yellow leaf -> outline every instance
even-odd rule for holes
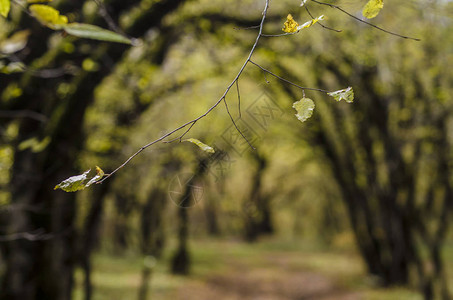
[[[0,15],[1,15],[6,18],[7,17],[10,10],[10,0],[0,0]]]
[[[99,166],[96,166],[96,172],[98,176],[103,177],[105,173],[104,172]]]
[[[369,19],[373,18],[377,16],[384,5],[383,0],[369,0],[369,1],[364,7],[362,12],[363,16]]]
[[[286,21],[284,24],[284,26],[282,29],[284,32],[289,33],[293,33],[298,31],[298,27],[299,25],[293,18],[291,14],[288,14]]]
[[[55,29],[60,25],[64,25],[68,23],[67,16],[61,15],[59,11],[47,5],[35,4],[37,5],[31,5],[29,9],[37,20],[44,25],[50,28]]]

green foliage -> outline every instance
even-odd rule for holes
[[[191,138],[184,140],[185,141],[190,142],[196,145],[202,150],[206,152],[211,154],[215,153],[215,150],[211,147],[205,144],[197,139]]]
[[[42,24],[54,30],[63,30],[69,34],[77,37],[118,43],[131,44],[131,40],[119,34],[91,24],[75,23],[68,23],[68,18],[60,13],[59,11],[47,5],[36,4],[30,6],[29,9],[34,17]]]
[[[296,116],[299,121],[304,122],[307,120],[312,116],[315,106],[314,101],[308,98],[303,97],[300,101],[298,101],[293,103],[293,108],[297,111]]]
[[[352,87],[348,87],[348,88],[332,92],[328,93],[328,95],[332,97],[337,101],[339,101],[343,100],[349,103],[352,103],[354,99],[354,93]]]
[[[379,13],[383,6],[384,5],[383,0],[370,0],[364,7],[362,12],[363,16],[369,19],[376,17]]]
[[[0,0],[0,15],[1,15],[6,18],[7,17],[10,10],[10,0]]]
[[[122,43],[127,44],[131,44],[131,40],[119,34],[102,28],[94,25],[89,24],[77,23],[70,23],[62,27],[63,30],[69,34],[78,37],[104,41]]]
[[[90,179],[88,178],[88,174],[89,174],[91,170],[87,170],[87,171],[80,175],[70,177],[54,187],[55,190],[60,189],[66,192],[74,192],[85,189],[86,188],[100,180],[104,176],[104,172],[103,171],[100,167],[96,167],[96,175]]]

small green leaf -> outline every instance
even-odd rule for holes
[[[215,150],[211,147],[203,143],[197,139],[191,138],[184,140],[185,141],[190,142],[196,145],[202,150],[208,153],[215,153]]]
[[[362,12],[363,16],[369,19],[373,18],[377,16],[384,5],[383,0],[369,0],[369,1],[364,7]]]
[[[70,23],[60,27],[66,32],[71,35],[78,37],[111,42],[116,42],[120,43],[131,44],[131,40],[119,34],[112,31],[107,30],[97,26],[89,24],[77,23]]]
[[[85,189],[86,188],[102,179],[104,175],[104,171],[99,167],[97,165],[96,170],[96,175],[92,178],[89,181],[88,174],[89,174],[91,170],[89,170],[80,175],[70,177],[59,184],[55,186],[54,190],[60,189],[66,192],[74,192]]]
[[[19,31],[14,34],[9,38],[5,40],[0,43],[0,52],[3,54],[11,54],[20,51],[25,48],[25,47],[27,43],[30,32],[29,30],[21,30],[23,31]]]
[[[54,190],[61,189],[66,192],[74,192],[85,189],[86,185],[85,182],[87,181],[90,170],[87,171],[80,175],[70,177],[59,184],[55,186]]]
[[[308,98],[303,97],[300,101],[298,101],[293,103],[293,107],[296,111],[297,113],[295,114],[298,120],[302,122],[304,122],[312,116],[315,106],[314,101]]]
[[[52,29],[56,29],[60,26],[67,24],[68,20],[66,16],[60,14],[60,12],[52,7],[47,5],[36,4],[30,6],[29,9],[34,17],[41,23],[46,26]]]
[[[348,88],[341,90],[336,91],[328,93],[328,95],[332,97],[337,101],[345,100],[346,102],[351,103],[353,102],[354,98],[354,93],[352,87],[348,87]]]
[[[10,0],[0,0],[0,15],[1,15],[6,18],[8,16],[10,9]]]

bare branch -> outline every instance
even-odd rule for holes
[[[97,182],[98,184],[103,182],[125,166],[134,158],[146,149],[151,146],[157,143],[162,141],[166,138],[170,136],[184,128],[190,125],[190,127],[180,138],[189,132],[189,130],[193,127],[195,123],[209,114],[213,110],[223,101],[230,90],[240,77],[248,63],[251,62],[251,58],[255,50],[262,35],[263,28],[269,6],[269,0],[265,0],[265,5],[264,9],[262,13],[262,17],[261,22],[259,26],[259,32],[253,45],[247,58],[240,69],[233,81],[229,84],[224,93],[217,101],[214,105],[209,108],[205,113],[194,119],[180,126],[166,134],[155,140],[143,146],[135,153],[131,156],[122,164],[117,168],[109,174],[108,174],[101,180]]]
[[[368,22],[361,19],[346,11],[340,7],[336,5],[328,3],[322,2],[320,2],[316,0],[311,1],[321,5],[325,5],[338,10],[342,12],[352,18],[358,21],[375,28],[386,33],[396,36],[401,38],[414,40],[416,41],[420,41],[420,39],[419,38],[415,38],[402,35],[386,30],[380,27]]]
[[[311,90],[325,93],[329,93],[329,91],[321,89],[313,88],[303,87],[292,82],[286,79],[281,77],[270,71],[264,68],[260,65],[252,61],[249,62],[251,63],[259,68],[263,71],[266,72],[271,75],[284,82],[294,86],[300,89],[305,90]]]
[[[246,30],[255,29],[259,29],[260,27],[260,25],[255,25],[257,26],[251,26],[243,28],[234,27],[233,29],[236,30]]]
[[[252,150],[256,150],[256,148],[252,146],[250,142],[249,141],[238,127],[231,114],[229,110],[227,102],[226,103],[226,98],[224,98],[224,103],[228,114],[231,120],[231,121],[238,132],[242,137],[248,144]]]
[[[323,28],[329,30],[340,33],[341,31],[342,33],[342,30],[338,30],[324,25],[320,22],[318,20],[317,24]],[[315,18],[311,13],[308,8],[308,4],[304,5],[304,7],[307,12],[312,19],[316,19]]]
[[[239,118],[243,117],[242,116],[241,111],[241,100],[239,86],[239,80],[236,81],[237,94],[238,100],[238,104]]]

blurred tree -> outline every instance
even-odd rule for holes
[[[69,41],[51,33],[24,14],[21,14],[19,20],[11,30],[28,29],[32,32],[22,61],[27,65],[39,68],[48,68],[66,66],[76,66],[77,72],[73,77],[64,69],[56,76],[36,76],[32,71],[23,74],[1,75],[2,87],[0,92],[2,96],[1,109],[15,112],[32,111],[37,115],[46,117],[50,122],[43,123],[32,118],[25,118],[14,122],[19,129],[14,142],[14,163],[11,173],[10,191],[12,204],[29,206],[40,209],[37,211],[15,210],[9,219],[8,232],[26,232],[40,228],[55,235],[51,239],[36,242],[24,240],[12,241],[3,245],[7,267],[3,280],[1,296],[5,299],[70,299],[73,281],[73,269],[76,262],[74,220],[76,209],[73,194],[53,192],[53,185],[60,180],[76,172],[73,164],[67,162],[74,162],[82,146],[83,138],[82,126],[86,108],[92,102],[94,89],[115,67],[108,62],[116,62],[120,60],[127,48],[121,45],[92,42],[85,40]],[[181,5],[184,1],[168,0],[152,4],[148,1],[108,1],[110,15],[117,24],[119,17],[128,15],[130,21],[123,29],[132,36],[141,36],[153,27],[158,32],[162,25],[162,19]],[[90,24],[102,24],[104,20],[82,14],[82,8],[86,8],[85,1],[73,2],[64,1],[59,8],[63,13],[68,11],[86,18]],[[47,147],[38,152],[30,148],[20,147],[21,143],[32,138],[49,140]],[[5,92],[13,86],[17,87],[22,92],[13,99]],[[8,125],[2,120],[2,126]]]
[[[305,48],[303,54],[307,59],[297,56],[293,58],[304,60],[314,72],[308,78],[295,75],[291,78],[294,82],[314,80],[316,86],[328,89],[345,83],[354,87],[357,100],[353,106],[342,105],[334,106],[318,101],[316,105],[318,123],[312,133],[313,143],[322,146],[343,195],[358,246],[371,274],[376,275],[383,285],[404,285],[410,283],[418,285],[426,299],[450,299],[441,251],[446,235],[452,207],[453,191],[451,173],[453,140],[448,132],[452,130],[452,103],[447,95],[451,94],[452,73],[440,66],[449,60],[445,43],[451,44],[451,35],[445,40],[450,22],[445,23],[441,15],[427,14],[417,26],[423,34],[421,46],[403,41],[383,41],[386,37],[379,37],[374,33],[350,33],[347,41],[343,36],[311,37],[311,46]],[[398,10],[400,16],[407,14],[407,18],[400,17],[396,26],[403,29],[404,23],[426,7],[422,2],[414,7]],[[295,74],[286,61],[273,61],[280,65],[281,74]],[[294,99],[299,96],[289,87],[286,92]],[[319,46],[324,50],[320,55]]]

